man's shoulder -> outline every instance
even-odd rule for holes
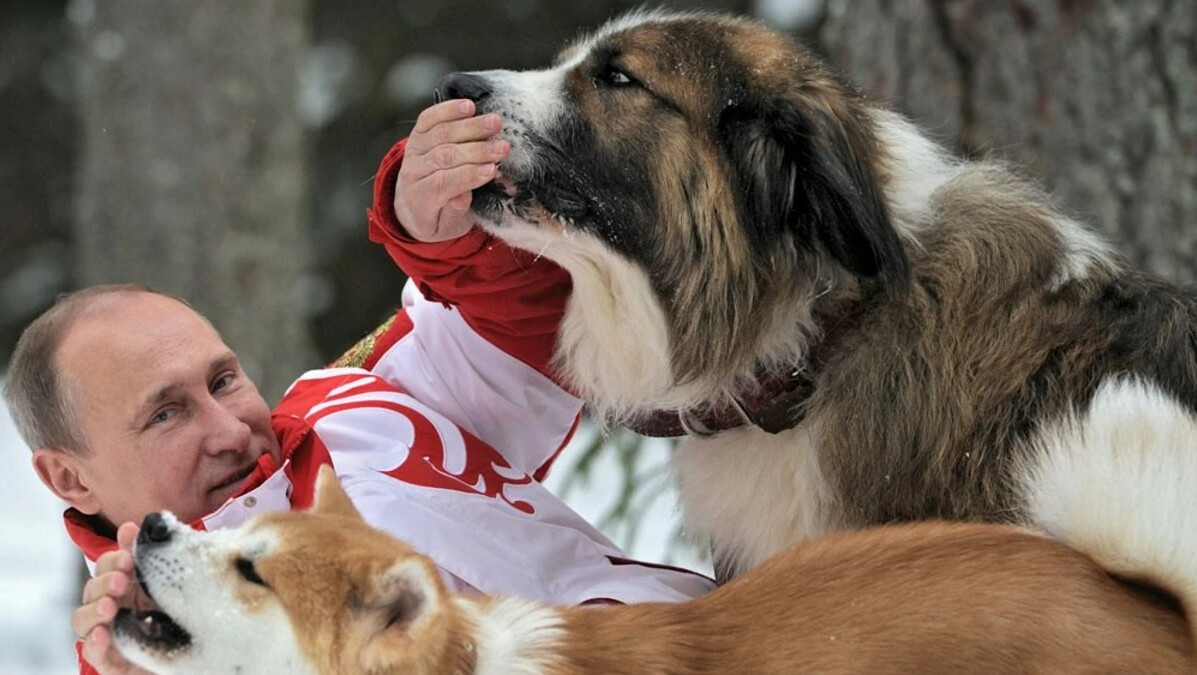
[[[367,405],[381,394],[401,393],[392,383],[367,370],[354,367],[334,367],[308,371],[298,378],[288,389],[274,411],[274,416],[304,419],[336,407],[348,405]]]

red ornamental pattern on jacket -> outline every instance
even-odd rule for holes
[[[455,490],[502,500],[518,510],[530,515],[536,514],[534,508],[529,502],[509,498],[504,491],[506,487],[531,484],[532,478],[509,466],[500,454],[488,445],[471,436],[463,435],[465,447],[464,464],[457,472],[449,471],[444,440],[437,432],[431,421],[411,408],[396,405],[394,409],[408,417],[416,429],[414,442],[405,461],[384,473],[404,482],[437,489]]]
[[[533,484],[533,478],[520,470],[513,468],[496,449],[450,423],[438,425],[420,409],[422,405],[391,388],[389,384],[371,374],[352,378],[329,393],[327,403],[318,406],[309,422],[317,425],[317,420],[358,408],[374,411],[387,410],[403,418],[391,422],[403,430],[392,434],[397,444],[407,444],[406,453],[387,453],[385,457],[375,457],[369,461],[376,470],[403,483],[441,490],[447,490],[499,500],[528,515],[537,513],[532,503],[510,497],[506,492],[507,488]],[[391,465],[397,455],[401,458],[398,464]]]

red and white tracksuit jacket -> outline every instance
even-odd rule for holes
[[[411,278],[395,320],[378,336],[363,368],[333,368],[307,372],[292,385],[274,411],[272,422],[282,446],[282,467],[264,455],[244,491],[193,525],[204,530],[236,526],[257,513],[309,506],[318,466],[331,463],[352,501],[370,524],[399,538],[435,560],[451,587],[493,594],[512,594],[553,603],[679,601],[700,595],[714,586],[708,578],[683,570],[634,562],[539,483],[577,424],[582,402],[553,381],[548,364],[570,286],[568,275],[549,261],[512,249],[478,229],[448,242],[423,243],[410,240],[393,215],[393,187],[405,144],[401,141],[385,157],[375,182],[375,205],[368,213],[371,239],[382,244]],[[69,509],[65,515],[67,531],[91,563],[117,544],[96,531],[83,515]],[[83,672],[93,672],[81,658]]]

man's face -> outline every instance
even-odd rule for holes
[[[91,496],[80,507],[87,513],[99,513],[113,523],[139,522],[149,512],[168,508],[187,523],[214,511],[241,488],[261,455],[267,453],[280,460],[280,446],[271,428],[269,407],[241,368],[239,361],[211,326],[193,310],[170,298],[148,293],[129,293],[101,300],[106,305],[91,310],[67,330],[57,355],[57,365],[73,398],[78,426],[89,452],[75,460],[80,482]]]

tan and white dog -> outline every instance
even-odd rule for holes
[[[362,522],[329,467],[319,473],[316,502],[309,512],[280,512],[259,517],[236,530],[198,533],[164,513],[147,517],[134,553],[141,582],[162,610],[140,615],[125,610],[115,623],[115,644],[134,663],[159,673],[427,674],[530,675],[541,673],[1074,673],[1115,672],[1192,673],[1197,666],[1191,629],[1176,606],[1160,596],[1115,581],[1087,557],[1051,539],[1007,526],[929,522],[837,534],[794,548],[704,597],[685,603],[560,609],[514,598],[470,598],[448,594],[430,560]]]
[[[571,273],[574,288],[559,338],[558,370],[599,412],[648,433],[690,434],[674,458],[687,531],[710,541],[723,580],[752,567],[796,541],[838,530],[927,518],[1015,523],[1046,531],[1112,564],[1143,565],[1119,558],[1121,548],[1147,548],[1168,579],[1197,580],[1197,293],[1129,269],[1098,236],[1060,211],[1048,197],[999,163],[954,158],[905,118],[869,101],[790,39],[749,20],[705,14],[644,12],[617,19],[564,51],[550,69],[528,72],[492,71],[450,74],[437,88],[442,97],[472,97],[480,111],[500,114],[512,149],[497,181],[476,191],[474,209],[493,234],[556,261]]]

